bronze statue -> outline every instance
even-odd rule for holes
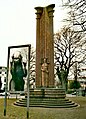
[[[22,62],[22,57],[20,53],[16,58],[13,54],[12,58],[12,62],[10,62],[10,67],[11,65],[10,70],[12,77],[12,79],[14,83],[14,87],[15,91],[24,91],[24,86],[25,82],[23,78],[24,77],[28,76],[27,75],[26,63],[24,62]]]

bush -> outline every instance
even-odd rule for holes
[[[81,86],[79,81],[73,80],[75,81],[70,82],[69,88],[72,89],[79,89]]]

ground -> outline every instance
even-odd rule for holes
[[[79,104],[80,106],[76,108],[42,108],[30,107],[29,110],[29,115],[30,115],[29,119],[86,119],[86,97],[81,97],[83,96],[79,97],[79,96],[77,97],[67,97],[71,100]],[[13,99],[11,98],[7,100],[7,111],[6,116],[3,116],[4,104],[4,99],[2,98],[0,98],[0,119],[27,119],[26,112],[27,114],[26,109],[25,107],[18,107],[13,105],[13,102],[17,100],[15,99]]]

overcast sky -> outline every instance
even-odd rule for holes
[[[54,32],[58,32],[57,31],[63,24],[61,22],[65,15],[65,11],[63,9],[62,11],[60,7],[58,7],[62,4],[62,0],[0,0],[0,66],[7,66],[7,58],[8,46],[19,45],[28,44],[32,44],[30,45],[35,46],[36,40],[36,17],[35,12],[36,12],[34,8],[35,7],[41,6],[42,7],[52,4],[56,4],[55,5],[54,11],[55,9],[54,16]]]

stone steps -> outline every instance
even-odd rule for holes
[[[30,107],[45,107],[60,108],[66,108],[75,107],[79,105],[75,103],[74,102],[69,100],[70,99],[66,99],[65,91],[60,89],[61,90],[57,89],[54,89],[50,90],[52,89],[41,90],[35,89],[37,90],[30,90],[30,99],[29,97],[30,100],[29,101]],[[26,107],[27,105],[27,95],[26,97],[18,100],[19,101],[14,102],[14,105]]]
[[[64,108],[70,107],[74,107],[79,106],[77,104],[67,99],[68,100],[61,100],[53,99],[55,100],[48,99],[44,99],[40,100],[42,99],[37,100],[35,97],[34,99],[30,99],[30,107],[66,107]],[[26,107],[27,105],[27,99],[21,99],[17,101],[13,104],[18,106],[22,106]]]

